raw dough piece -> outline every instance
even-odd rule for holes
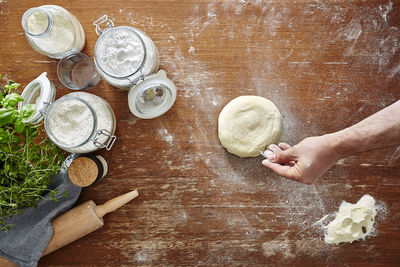
[[[231,153],[243,157],[252,157],[259,156],[265,149],[267,145],[274,143],[278,140],[281,132],[281,114],[273,103],[269,100],[265,98],[257,96],[240,96],[229,102],[222,110],[219,116],[218,123],[218,134],[221,144]]]
[[[331,243],[338,244],[342,242],[349,242],[351,243],[356,240],[363,238],[371,232],[376,214],[375,199],[369,195],[364,195],[356,204],[352,204],[345,201],[342,202],[338,212],[336,218],[327,225],[327,233],[325,236],[325,243]]]

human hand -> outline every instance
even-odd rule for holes
[[[323,136],[306,138],[298,144],[292,147],[286,143],[273,144],[269,146],[269,150],[264,151],[264,155],[267,159],[262,162],[263,165],[269,168],[279,175],[297,181],[308,184],[313,184],[341,157],[332,146],[328,137],[325,135]]]

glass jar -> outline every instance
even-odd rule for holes
[[[79,53],[72,53],[67,55],[58,62],[57,67],[57,75],[60,82],[66,87],[73,90],[86,90],[95,87],[99,81],[100,77],[97,71],[95,66],[91,60],[90,57],[83,53],[77,52]]]
[[[116,127],[116,119],[113,111],[110,105],[102,98],[92,94],[84,92],[76,92],[65,95],[53,103],[55,92],[54,86],[48,86],[50,83],[46,77],[46,73],[44,73],[26,86],[21,95],[26,97],[24,101],[20,103],[19,108],[22,108],[24,104],[37,104],[37,110],[35,114],[28,119],[27,123],[38,123],[44,118],[44,123],[46,132],[49,137],[56,145],[65,150],[72,153],[83,154],[93,152],[101,148],[111,149],[116,139],[114,135]]]
[[[114,134],[116,126],[116,119],[111,107],[104,99],[92,94],[84,92],[75,92],[65,95],[56,101],[49,106],[48,112],[46,112],[44,121],[47,134],[52,141],[61,148],[69,152],[81,154],[93,152],[101,148],[105,148],[110,150],[116,138]]]
[[[61,166],[61,170],[68,173],[68,176],[72,183],[76,185],[81,187],[94,186],[101,182],[108,173],[108,165],[106,161],[102,156],[98,155],[94,155],[88,154],[84,155],[76,154],[70,154],[65,160]],[[70,168],[71,164],[73,169],[74,167],[73,162],[77,163],[76,160],[82,160],[86,161],[88,168],[95,168],[98,172],[91,172],[87,170],[82,172],[82,171],[78,172],[80,177],[78,177],[72,173],[70,176]],[[82,179],[75,179],[77,178],[84,178]]]
[[[127,89],[137,80],[144,76],[157,72],[159,68],[159,55],[155,45],[148,35],[136,28],[125,26],[114,27],[113,22],[105,15],[95,22],[96,29],[96,33],[100,36],[97,41],[95,46],[94,57],[95,64],[98,71],[102,78],[112,85],[119,88]],[[105,30],[100,27],[103,23],[106,23]]]
[[[59,59],[72,52],[78,52],[83,49],[85,42],[85,33],[79,21],[70,13],[62,7],[54,5],[44,5],[44,6],[28,9],[24,14],[22,18],[22,25],[27,39],[32,48],[38,52],[51,58]]]

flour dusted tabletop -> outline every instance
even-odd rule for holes
[[[102,97],[112,106],[117,119],[116,142],[111,151],[100,151],[109,164],[109,175],[94,187],[84,189],[78,203],[91,199],[98,203],[137,188],[141,195],[136,201],[105,217],[105,227],[41,259],[39,266],[64,266],[79,265],[110,266],[157,265],[161,266],[260,265],[277,263],[304,266],[312,264],[351,265],[398,265],[400,258],[400,154],[396,147],[372,151],[342,159],[314,186],[308,186],[278,177],[261,165],[262,158],[242,159],[226,152],[219,143],[217,133],[218,114],[229,101],[241,95],[259,95],[274,102],[283,116],[283,140],[293,145],[308,136],[318,135],[348,127],[400,98],[400,0],[370,1],[311,1],[243,1],[235,0],[213,1],[57,1],[53,3],[64,7],[80,21],[86,33],[86,44],[83,51],[93,58],[97,36],[92,23],[106,13],[116,24],[135,27],[147,33],[159,50],[161,67],[177,87],[177,99],[173,107],[161,117],[149,120],[136,119],[129,111],[126,91],[115,88],[102,81],[89,92]],[[25,85],[45,70],[57,88],[57,98],[70,92],[57,80],[56,61],[41,55],[31,49],[25,38],[20,22],[23,13],[30,7],[44,5],[44,1],[22,1],[0,0],[0,73]],[[365,194],[371,194],[386,211],[377,212],[374,236],[353,244],[328,245],[324,243],[324,234],[319,226],[314,224],[325,215],[337,211],[342,200],[354,203]]]

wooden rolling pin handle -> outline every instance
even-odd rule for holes
[[[124,205],[138,196],[138,192],[136,190],[132,191],[112,199],[106,202],[103,205],[99,205],[95,207],[95,211],[98,217],[101,218],[106,214],[115,210],[119,208]]]
[[[104,223],[102,217],[106,214],[117,209],[138,196],[138,192],[135,190],[110,200],[105,203],[105,204],[98,206],[92,201],[88,201],[78,206],[59,216],[52,221],[53,229],[53,235],[42,255],[43,256],[48,254],[82,237],[102,227]]]
[[[52,221],[53,229],[53,235],[42,255],[43,256],[48,254],[82,237],[102,227],[103,225],[103,221],[102,217],[106,214],[115,210],[132,200],[138,196],[138,192],[135,190],[110,200],[103,204],[98,206],[92,201],[88,201],[78,206],[59,216]],[[7,259],[0,257],[0,267],[15,267],[17,265]]]

